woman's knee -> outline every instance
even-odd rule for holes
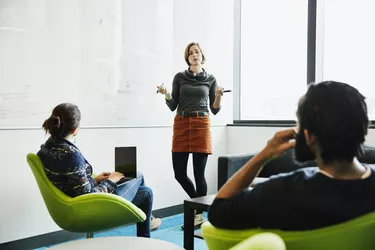
[[[141,172],[137,170],[136,174],[137,178],[137,179],[141,179],[144,180],[144,176]]]
[[[179,182],[183,182],[183,181],[187,180],[187,175],[186,173],[176,172],[175,170],[175,176],[174,174],[175,179]]]
[[[204,173],[197,173],[195,174],[194,175],[195,181],[198,183],[204,183],[202,184],[206,183],[206,179]]]
[[[149,200],[153,201],[153,192],[151,188],[147,186],[140,186],[137,194],[141,195],[148,199]]]

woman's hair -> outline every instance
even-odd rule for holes
[[[191,46],[196,45],[197,45],[200,50],[200,51],[202,55],[202,64],[206,61],[204,53],[199,43],[195,42],[192,42],[188,44],[185,50],[184,56],[185,60],[188,65],[189,66],[190,66],[189,57],[189,51]]]
[[[81,118],[81,114],[79,109],[76,105],[69,103],[62,103],[55,107],[52,112],[51,116],[46,120],[44,122],[42,126],[44,130],[53,136],[58,137],[65,137],[70,134],[79,127],[80,122]]]

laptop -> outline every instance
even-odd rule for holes
[[[125,177],[120,180],[116,183],[119,187],[120,186],[128,182],[128,181],[136,179],[137,168],[136,159],[137,152],[135,146],[130,146],[132,147],[115,147],[115,171],[124,174]]]

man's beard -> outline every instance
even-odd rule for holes
[[[303,163],[309,161],[315,160],[315,156],[308,146],[306,142],[306,139],[304,134],[303,129],[300,129],[296,137],[295,156],[296,161]]]

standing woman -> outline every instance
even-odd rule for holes
[[[188,66],[188,69],[175,75],[173,82],[171,95],[164,86],[158,86],[158,92],[164,94],[167,106],[173,111],[177,108],[176,115],[174,119],[172,149],[172,160],[175,177],[187,194],[192,198],[203,196],[207,195],[207,185],[204,173],[207,161],[208,155],[212,154],[211,127],[209,116],[209,107],[214,116],[220,111],[221,105],[221,99],[223,95],[223,88],[218,87],[214,76],[210,74],[202,67],[205,61],[205,57],[199,44],[194,42],[188,44],[185,50],[185,60]],[[193,167],[196,189],[187,174],[187,165],[190,152],[193,156]],[[194,226],[199,226],[204,222],[203,211],[196,211]]]

